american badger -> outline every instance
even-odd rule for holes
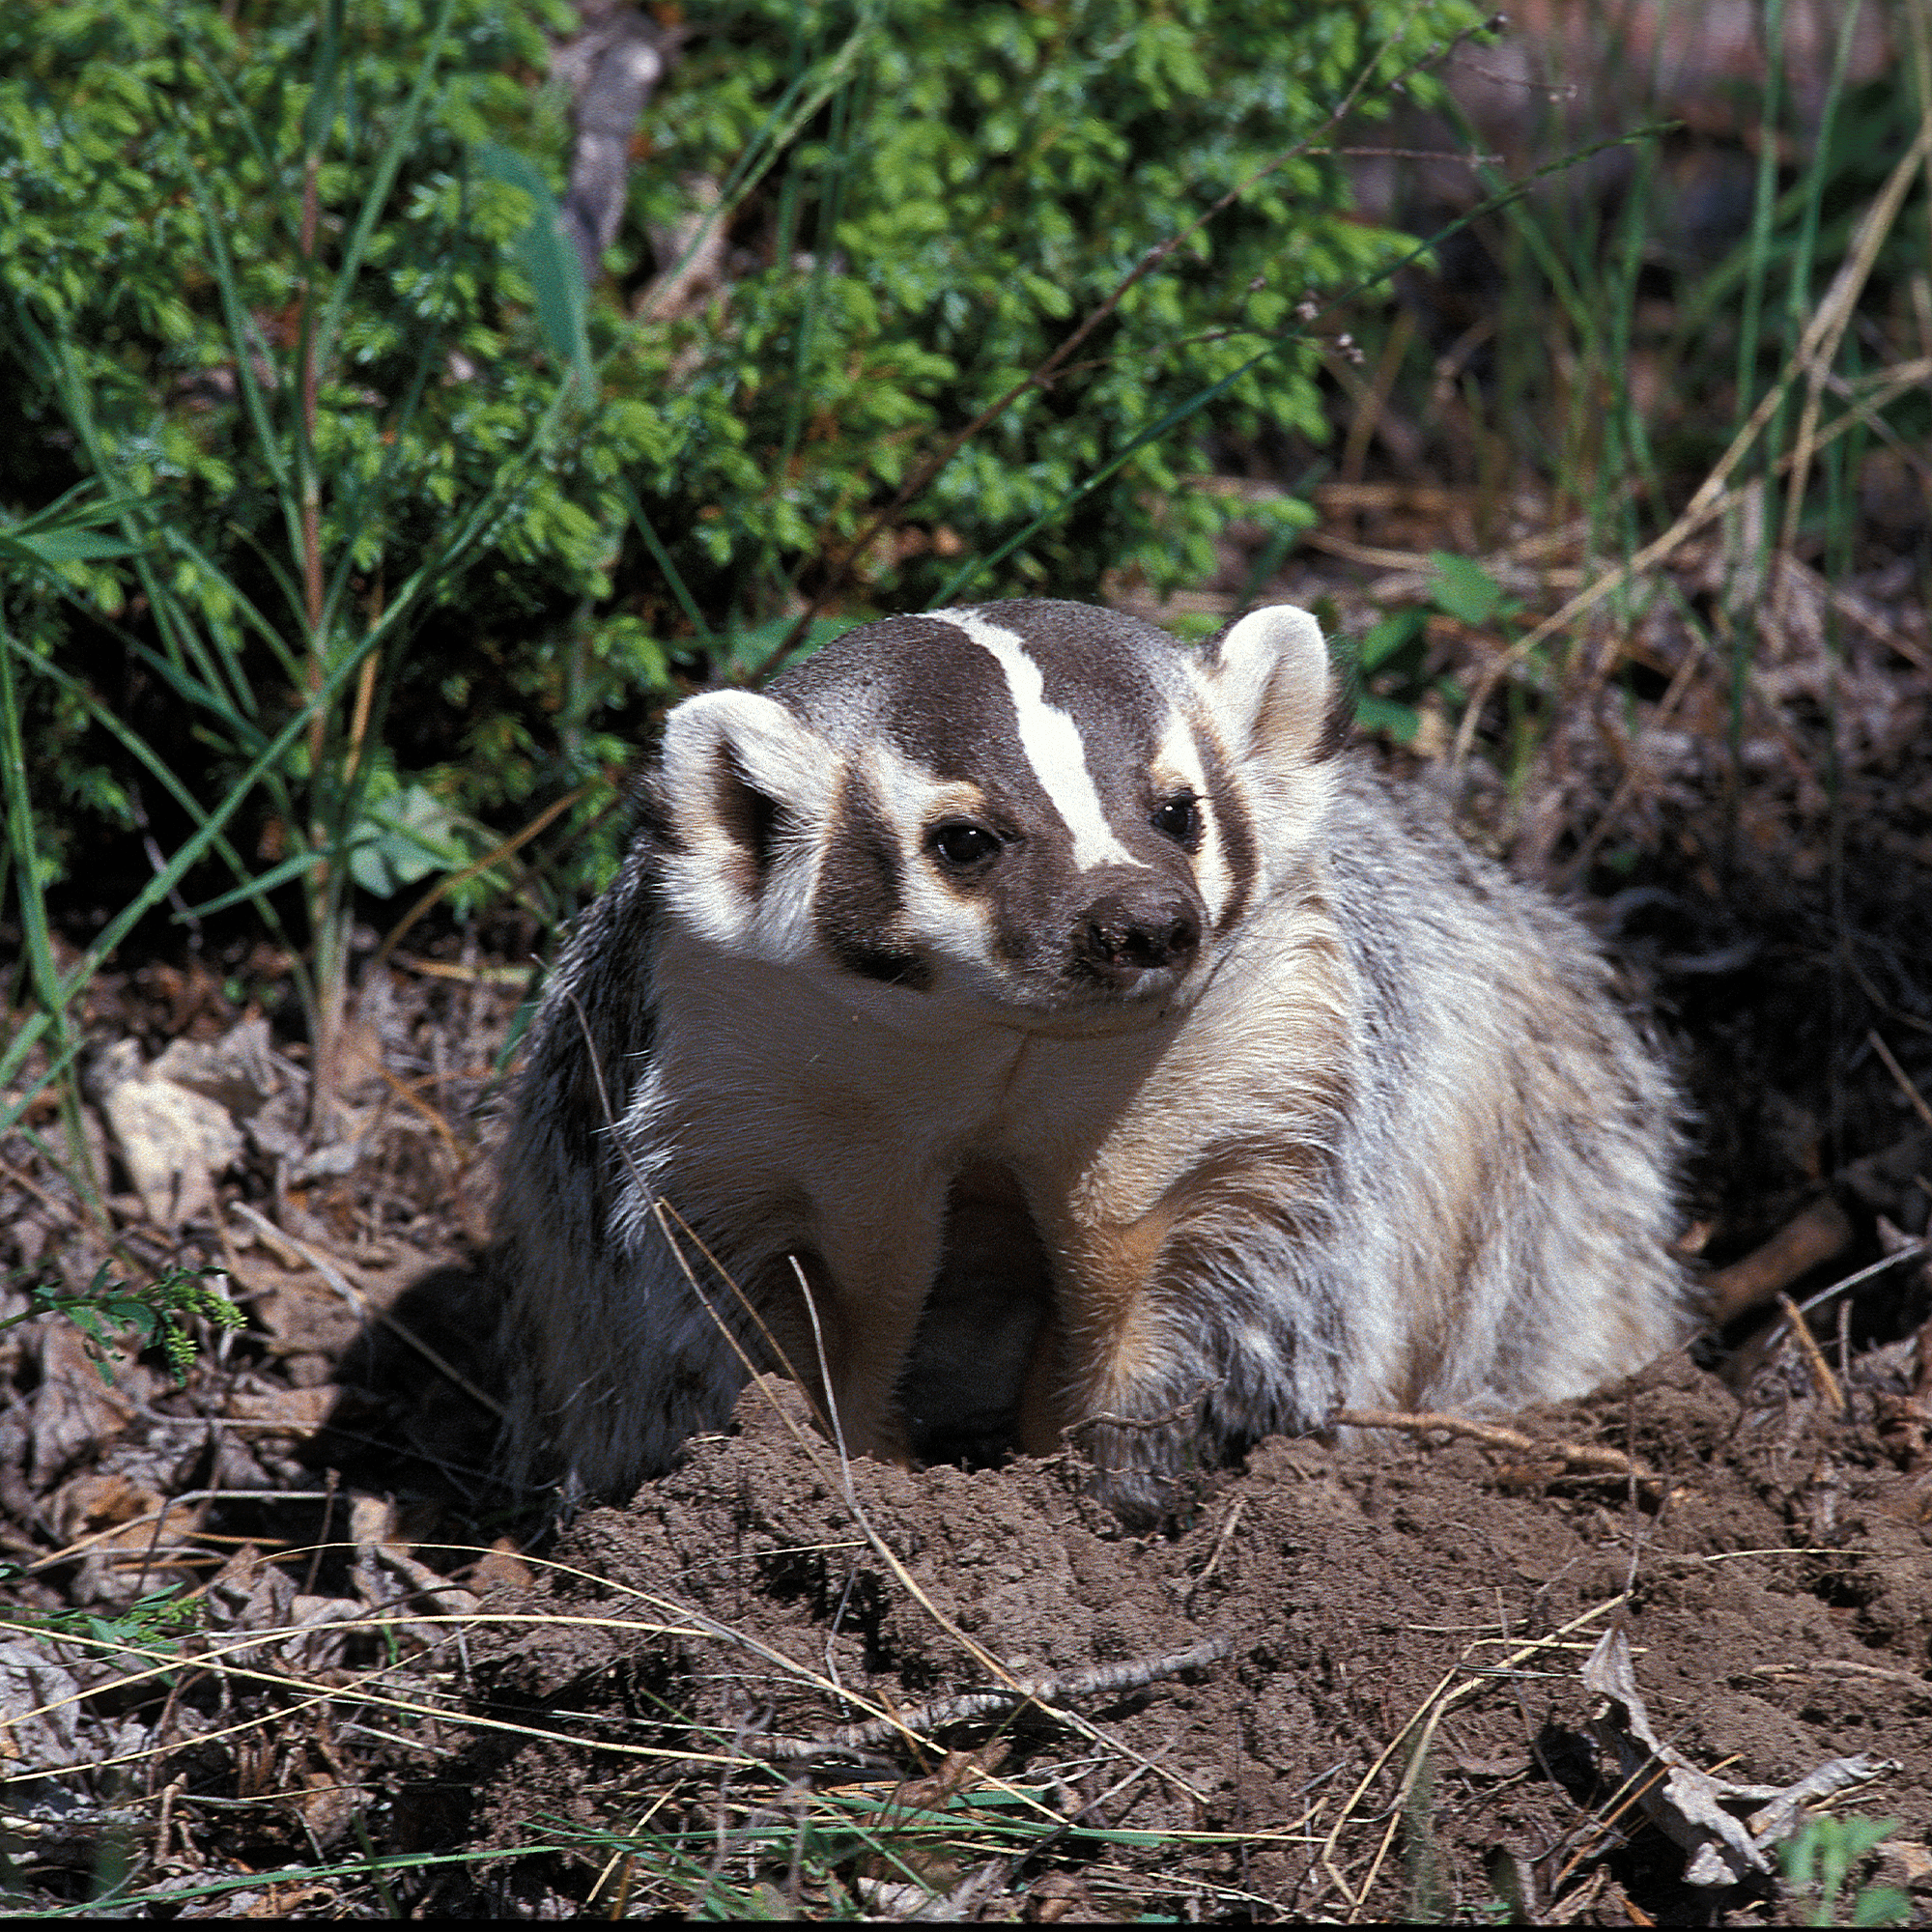
[[[1254,611],[1197,652],[1138,620],[1068,602],[1022,601],[880,621],[827,645],[769,688],[695,696],[671,711],[622,875],[581,922],[535,1021],[506,1155],[497,1256],[509,1297],[513,1471],[615,1495],[668,1465],[688,1434],[723,1425],[753,1364],[784,1363],[808,1383],[851,1451],[896,1459],[965,1446],[1057,1450],[1070,1428],[1094,1460],[1096,1490],[1131,1521],[1157,1514],[1180,1472],[1275,1433],[1319,1429],[1341,1405],[1490,1408],[1577,1393],[1634,1369],[1689,1332],[1691,1296],[1671,1252],[1677,1094],[1608,990],[1606,968],[1570,916],[1465,849],[1429,806],[1339,749],[1328,656],[1314,618],[1287,606]]]

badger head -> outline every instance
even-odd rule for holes
[[[1285,606],[1250,613],[1199,654],[1137,619],[1076,604],[1027,600],[887,620],[846,633],[758,695],[726,691],[687,699],[668,717],[657,784],[665,904],[688,931],[731,953],[838,975],[888,1001],[963,1003],[1022,1025],[1081,1031],[1143,1024],[1191,999],[1220,945],[1306,848],[1325,791],[1330,683],[1325,648],[1312,616]]]

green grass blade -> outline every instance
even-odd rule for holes
[[[683,578],[648,518],[629,479],[621,477],[617,479],[618,492],[636,527],[701,642],[710,643],[713,634]]]
[[[29,669],[55,682],[157,781],[198,828],[206,826],[209,814],[176,772],[128,724],[95,696],[85,684],[53,663],[38,658],[16,640],[7,638],[4,649],[18,655]],[[246,864],[228,839],[216,837],[212,849],[240,881],[252,877]],[[263,779],[273,806],[285,820],[294,820],[288,797],[281,785],[281,775],[271,769]],[[287,942],[288,936],[270,903],[264,899],[259,910],[277,938]]]
[[[92,481],[84,481],[32,515],[0,526],[0,557],[25,570],[43,570],[58,577],[58,566],[64,562],[111,560],[132,554],[134,546],[125,538],[102,535],[97,526],[123,514],[131,504],[111,497],[91,497]]]
[[[74,1082],[66,1077],[83,1041],[71,1033],[68,1010],[72,989],[64,984],[54,955],[47,918],[16,694],[12,672],[13,638],[0,615],[0,789],[4,790],[7,840],[28,970],[42,1010],[9,1041],[6,1072],[10,1075],[43,1032],[53,1033],[53,1062],[35,1091],[58,1079],[62,1121],[70,1149],[84,1156],[86,1143]],[[85,1200],[96,1196],[91,1166],[82,1156],[74,1182]]]
[[[532,202],[531,217],[512,246],[535,291],[537,318],[546,345],[559,365],[577,381],[586,401],[595,394],[596,382],[589,351],[586,311],[587,298],[582,262],[563,231],[558,204],[532,159],[498,143],[482,143],[473,150],[474,160],[485,175],[523,191]]]
[[[115,466],[109,460],[72,342],[63,331],[51,341],[25,308],[15,305],[16,319],[60,398],[65,415],[83,446],[95,477],[105,488],[131,562],[164,643],[178,662],[192,664],[209,686],[218,687],[222,674],[207,653],[173,586],[155,567],[155,530],[149,506],[131,494],[114,490]]]
[[[287,459],[282,450],[256,370],[258,355],[270,370],[276,365],[242,298],[219,211],[215,209],[199,173],[192,165],[177,130],[175,154],[182,179],[187,182],[202,218],[211,252],[209,265],[219,297],[238,385],[258,451],[269,468],[283,513],[292,554],[300,554],[299,506]],[[277,372],[278,386],[286,393],[291,387],[286,372]]]
[[[297,710],[188,839],[99,935],[62,984],[70,1000],[144,916],[166,898],[195,863],[212,847],[228,821],[268,771],[280,768],[314,718],[335,702],[376,641],[374,631],[325,673],[318,687]]]
[[[801,71],[764,119],[722,185],[717,203],[695,232],[685,250],[669,271],[674,278],[698,254],[833,97],[843,86],[876,35],[882,15],[881,0],[861,0],[857,22],[848,38],[819,68]]]
[[[292,857],[229,891],[187,908],[185,912],[177,914],[178,919],[200,919],[243,902],[259,900],[270,892],[331,861],[333,851],[310,850]]]

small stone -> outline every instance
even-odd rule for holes
[[[107,1093],[101,1106],[126,1165],[152,1221],[172,1228],[208,1212],[214,1203],[213,1179],[232,1165],[242,1153],[242,1140],[225,1107],[198,1093],[153,1076],[121,1081]]]

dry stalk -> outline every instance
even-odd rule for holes
[[[1190,1584],[1183,1605],[1183,1614],[1191,1615],[1195,1596],[1216,1572],[1235,1530],[1244,1514],[1247,1498],[1239,1497],[1235,1502],[1217,1534],[1208,1561]]]
[[[1601,1811],[1593,1811],[1577,1828],[1576,1850],[1548,1885],[1552,1897],[1581,1863],[1592,1857],[1605,1840],[1634,1809],[1641,1808],[1668,1775],[1669,1766],[1661,1763],[1640,1768],[1622,1782],[1603,1804]]]
[[[1863,216],[1852,250],[1807,326],[1789,361],[1675,522],[1663,534],[1594,582],[1499,655],[1483,673],[1467,704],[1455,740],[1450,769],[1460,772],[1464,764],[1485,705],[1510,668],[1634,578],[1650,570],[1723,511],[1733,495],[1729,479],[1783,404],[1801,375],[1815,382],[1813,371],[1833,361],[1880,249],[1901,207],[1916,170],[1932,156],[1932,119],[1927,120]],[[1778,469],[1802,472],[1816,452],[1858,417],[1850,412],[1821,431],[1813,429],[1801,447],[1779,459]],[[1607,675],[1608,655],[1598,665],[1599,675]]]
[[[1846,1409],[1845,1397],[1836,1378],[1826,1360],[1800,1309],[1788,1293],[1780,1293],[1776,1298],[1784,1314],[1787,1327],[1806,1364],[1817,1391],[1835,1414],[1842,1416]]]
[[[184,1492],[167,1499],[158,1509],[148,1511],[90,1533],[25,1567],[24,1575],[31,1576],[71,1560],[99,1545],[153,1521],[157,1522],[181,1506],[213,1501],[244,1501],[255,1504],[327,1502],[329,1492],[200,1490]],[[218,1540],[198,1531],[193,1532],[200,1541]],[[261,1545],[266,1539],[247,1538],[251,1542]],[[288,1423],[273,1425],[287,1431]]]
[[[306,1693],[291,1704],[194,1735],[197,1747],[287,1722],[303,1711],[331,1706],[365,1706],[406,1717],[426,1718],[467,1728],[499,1732],[530,1740],[582,1747],[583,1737],[489,1718],[466,1709],[383,1690],[382,1681],[409,1662],[385,1662],[338,1685],[321,1685],[298,1672],[237,1662],[245,1654],[275,1643],[315,1634],[314,1625],[281,1625],[233,1634],[189,1656],[171,1655],[148,1666],[8,1717],[7,1726],[43,1717],[111,1690],[119,1697],[133,1688],[188,1669],[211,1669],[240,1683]],[[420,1626],[449,1626],[454,1632],[496,1625],[601,1628],[658,1636],[726,1636],[750,1642],[707,1618],[693,1618],[691,1627],[620,1618],[467,1612],[453,1615],[372,1614],[333,1627],[359,1633],[402,1633]],[[597,1739],[593,1748],[626,1757],[682,1765],[694,1763],[743,1764],[742,1754],[709,1753]],[[156,1743],[90,1762],[90,1770],[144,1762],[170,1747]],[[63,1633],[59,1641],[74,1648],[120,1655],[126,1644]],[[771,1661],[792,1663],[773,1651]]]
[[[1688,653],[1660,700],[1648,715],[1630,750],[1626,770],[1612,797],[1556,881],[1560,890],[1569,890],[1581,876],[1603,841],[1614,828],[1644,776],[1641,754],[1647,735],[1663,728],[1689,692],[1696,672],[1702,666],[1699,652]]]
[[[671,1236],[667,1215],[674,1219],[763,1331],[777,1358],[800,1388],[809,1388],[785,1357],[747,1298],[668,1202],[654,1199],[654,1211],[687,1280],[795,1442],[824,1481],[833,1480],[818,1444],[814,1444],[787,1411],[757,1379],[757,1370],[736,1337],[698,1286],[682,1250]],[[840,1489],[860,1529],[895,1577],[940,1629],[988,1672],[1025,1700],[1028,1696],[1021,1682],[1004,1662],[970,1636],[931,1600],[871,1522],[858,1499],[842,1443],[838,1441]],[[1104,1732],[1073,1712],[1056,1712],[1051,1715],[1101,1745],[1163,1779],[1197,1806],[1206,1807],[1206,1798],[1174,1773]],[[881,1712],[877,1716],[916,1749],[920,1742],[892,1712]],[[836,1696],[867,1709],[866,1700],[824,1679],[823,1687]],[[816,1333],[816,1311],[801,1269],[800,1274]],[[785,1666],[798,1671],[799,1666],[784,1658]],[[598,1090],[603,1093],[602,1074],[597,1069]],[[830,1400],[829,1376],[824,1383]]]
[[[440,877],[414,902],[383,940],[364,970],[364,979],[385,963],[409,929],[451,890],[506,859],[548,827],[558,816],[582,801],[591,787],[586,781],[551,805],[530,821],[477,859]]]
[[[379,1076],[403,1103],[425,1121],[440,1139],[450,1158],[454,1168],[460,1172],[466,1164],[464,1151],[451,1125],[441,1113],[425,1100],[384,1065],[378,1065],[375,1069]]]
[[[1881,1059],[1907,1100],[1927,1127],[1932,1127],[1932,1108],[1904,1070],[1875,1028],[1867,1032],[1867,1040]]]

